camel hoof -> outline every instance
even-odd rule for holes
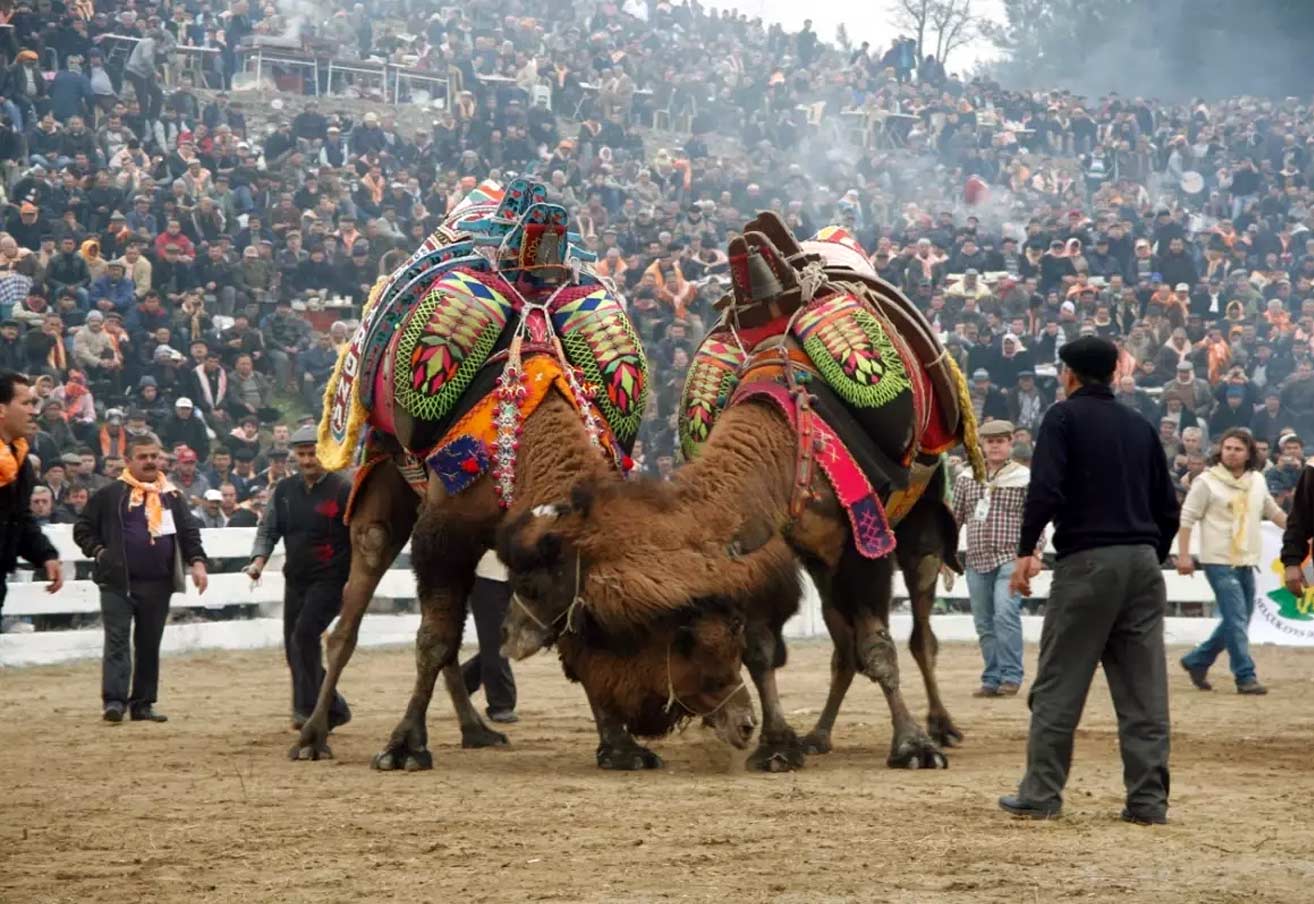
[[[901,769],[948,769],[948,760],[928,736],[913,736],[893,746],[886,765],[890,768]]]
[[[820,755],[829,753],[833,749],[829,732],[814,731],[800,739],[805,755]]]
[[[376,755],[372,761],[372,768],[381,771],[391,771],[404,770],[409,772],[432,769],[433,765],[432,754],[424,749],[412,751],[401,749],[387,749]]]
[[[289,749],[289,759],[293,761],[317,761],[323,759],[334,759],[331,749],[326,743],[310,744],[304,745],[299,741]]]
[[[939,747],[952,749],[961,746],[964,739],[963,733],[957,729],[947,715],[942,717],[928,717],[927,724],[928,733],[931,738]]]
[[[433,769],[432,755],[427,751],[417,751],[407,755],[404,765],[404,770],[408,772],[425,771]]]
[[[461,746],[465,749],[474,749],[509,746],[508,736],[502,733],[491,729],[484,725],[468,730],[462,728],[462,737]]]
[[[662,768],[663,763],[660,757],[647,748],[638,745],[622,747],[613,747],[601,745],[597,748],[596,759],[598,767],[605,770],[620,771],[638,771]]]
[[[764,744],[759,746],[747,760],[747,767],[753,771],[777,773],[797,770],[803,768],[806,760],[804,747],[796,740],[789,743]]]

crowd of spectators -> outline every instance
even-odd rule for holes
[[[33,501],[42,517],[63,521],[121,467],[125,435],[153,430],[207,527],[256,518],[269,483],[287,472],[286,437],[296,411],[313,418],[337,353],[374,278],[416,245],[478,180],[531,172],[549,183],[605,274],[620,286],[649,351],[655,394],[635,459],[646,472],[667,474],[674,460],[674,417],[688,362],[725,284],[727,239],[759,208],[775,208],[800,235],[840,222],[870,251],[874,267],[921,305],[969,374],[978,415],[1014,421],[1020,457],[1055,393],[1054,368],[1061,344],[1087,332],[1112,337],[1123,351],[1117,395],[1157,425],[1174,473],[1184,486],[1202,469],[1210,438],[1229,426],[1250,426],[1269,454],[1269,481],[1279,499],[1289,496],[1314,430],[1314,269],[1310,176],[1314,118],[1302,101],[1240,98],[1175,104],[1153,99],[1015,90],[950,74],[904,37],[849,47],[696,4],[489,0],[437,10],[428,2],[316,3],[314,14],[293,16],[273,2],[0,2],[0,168],[6,197],[0,243],[0,365],[36,375],[41,408],[33,449],[45,487]],[[449,81],[446,105],[409,93],[407,109],[287,96],[283,114],[243,92],[239,48],[256,35],[432,71]],[[312,95],[324,77],[273,70],[279,84]],[[313,331],[310,315],[340,299],[342,317]],[[185,72],[179,46],[217,49]]]

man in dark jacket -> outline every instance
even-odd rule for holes
[[[26,377],[16,372],[4,371],[0,373],[0,611],[2,611],[8,584],[7,577],[14,569],[20,557],[42,570],[49,582],[47,589],[51,593],[59,592],[63,582],[58,553],[35,520],[30,509],[30,498],[37,479],[31,463],[27,458],[28,446],[27,437],[33,426],[36,397]]]
[[[352,483],[343,473],[325,471],[316,457],[316,428],[304,426],[291,437],[291,446],[297,460],[299,474],[285,478],[276,485],[264,519],[259,528],[247,574],[258,580],[279,539],[285,543],[284,642],[293,685],[292,723],[298,729],[311,718],[324,675],[320,638],[339,611],[351,561],[350,533],[343,521]],[[329,730],[350,721],[351,711],[342,695],[336,693],[328,714]]]
[[[210,442],[206,425],[194,412],[194,402],[186,396],[176,399],[173,413],[160,428],[160,437],[168,450],[180,445],[184,445],[193,450],[202,462],[209,458]]]
[[[1141,824],[1166,823],[1169,786],[1169,714],[1164,638],[1165,585],[1161,570],[1179,526],[1179,506],[1156,431],[1139,415],[1116,402],[1110,384],[1120,353],[1110,341],[1086,336],[1062,346],[1064,401],[1049,408],[1038,434],[1010,591],[1030,596],[1030,578],[1041,570],[1034,552],[1046,525],[1053,522],[1057,563],[1047,606],[1038,668],[1029,699],[1032,716],[1027,751],[1027,770],[1016,794],[1000,798],[1000,807],[1016,816],[1044,819],[1058,817],[1071,763],[1074,736],[1096,667],[1102,663],[1117,715],[1126,790],[1125,821]]]
[[[172,593],[185,591],[184,562],[198,593],[204,593],[208,583],[205,555],[198,528],[181,493],[168,483],[160,468],[162,452],[154,436],[132,436],[127,446],[127,469],[113,482],[92,496],[74,529],[74,538],[83,553],[94,562],[93,575],[99,589],[105,637],[102,679],[103,718],[111,723],[121,722],[126,710],[132,720],[162,722],[168,718],[152,709],[158,692],[159,651]]]

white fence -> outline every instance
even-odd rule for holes
[[[206,594],[199,597],[189,583],[187,593],[174,595],[174,608],[216,609],[236,605],[256,605],[262,618],[169,625],[162,648],[167,654],[202,649],[247,649],[282,644],[281,621],[272,617],[280,612],[284,586],[280,544],[257,585],[241,572],[211,574]],[[44,581],[11,580],[4,610],[5,616],[100,613],[98,590],[93,581],[75,579],[76,564],[88,561],[73,541],[70,525],[53,525],[45,530],[61,554],[66,582],[59,594],[47,594]],[[102,635],[97,629],[0,634],[0,667],[57,662],[100,655]],[[365,618],[360,643],[364,646],[413,642],[419,616],[372,614]],[[248,559],[254,541],[256,528],[203,529],[202,542],[210,559]],[[1213,596],[1203,576],[1184,577],[1168,570],[1165,575],[1169,601],[1177,606],[1196,604],[1204,611],[1212,611]],[[786,626],[786,636],[798,638],[825,636],[826,631],[815,589],[805,581],[806,595],[798,613]],[[394,568],[386,573],[376,594],[381,599],[414,600],[415,582],[409,568]],[[1169,618],[1168,641],[1176,643],[1199,642],[1212,628],[1212,621],[1201,618]],[[969,615],[942,615],[936,617],[936,631],[943,640],[976,640]],[[960,578],[947,590],[942,580],[938,592],[945,599],[966,600],[966,581]],[[1033,581],[1033,598],[1047,598],[1051,574],[1044,572]],[[1029,641],[1039,639],[1040,618],[1026,617],[1023,630]],[[891,627],[905,637],[911,625],[908,616],[896,616]],[[894,580],[897,598],[907,598],[901,576]],[[473,642],[473,625],[467,625],[466,642]]]

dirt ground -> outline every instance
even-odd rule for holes
[[[401,712],[413,675],[409,649],[361,650],[343,682],[357,718],[334,737],[334,762],[290,763],[286,669],[280,651],[199,654],[165,660],[160,708],[172,717],[167,725],[98,722],[98,663],[0,671],[0,902],[243,902],[478,901],[953,902],[1152,901],[1157,902],[1314,901],[1314,652],[1257,648],[1258,671],[1274,692],[1261,700],[1234,695],[1223,671],[1214,694],[1192,691],[1180,669],[1172,668],[1174,732],[1171,826],[1143,829],[1121,823],[1115,723],[1102,679],[1098,677],[1079,738],[1064,819],[1045,824],[1010,821],[994,804],[1019,778],[1027,724],[1025,699],[973,701],[978,655],[969,645],[948,645],[941,657],[942,688],[967,739],[945,771],[895,772],[882,765],[890,729],[882,697],[870,683],[855,684],[836,731],[836,751],[795,774],[763,775],[744,772],[743,757],[699,727],[655,744],[667,767],[647,774],[603,773],[593,765],[594,739],[582,691],[564,681],[554,659],[542,655],[518,667],[522,717],[506,750],[463,751],[445,699],[430,714],[434,772],[380,774],[367,764]],[[809,726],[824,699],[829,649],[814,642],[794,644],[781,685],[796,726]],[[923,697],[910,657],[902,657],[911,706],[921,709]]]

